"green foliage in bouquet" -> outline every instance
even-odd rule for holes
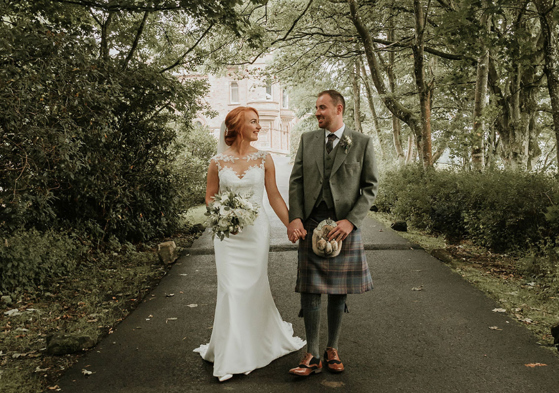
[[[225,237],[239,233],[245,227],[253,224],[258,215],[259,206],[249,200],[250,195],[242,195],[228,189],[213,196],[213,200],[207,208],[206,214],[207,218],[206,225],[212,229],[212,238],[218,237],[222,242]]]

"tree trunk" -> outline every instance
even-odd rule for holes
[[[427,83],[425,79],[424,44],[424,36],[425,22],[423,8],[420,3],[420,0],[414,0],[415,30],[415,41],[412,47],[414,58],[414,71],[416,83],[419,95],[421,119],[421,127],[419,127],[418,141],[420,144],[420,156],[422,160],[424,168],[432,166],[431,126],[431,88]]]
[[[489,66],[488,83],[493,93],[492,97],[500,110],[495,121],[494,127],[499,136],[498,150],[504,164],[508,168],[514,170],[520,169],[524,170],[528,169],[535,157],[540,155],[539,147],[533,142],[539,131],[535,121],[537,113],[537,100],[538,86],[541,85],[542,75],[538,75],[538,64],[543,61],[543,54],[540,48],[543,44],[543,38],[541,32],[539,39],[526,41],[526,45],[522,47],[522,52],[514,56],[509,63],[503,66],[503,74],[499,75],[494,60],[489,58]],[[533,34],[537,32],[536,27],[526,18],[527,2],[523,7],[516,10],[515,20],[517,21],[511,29],[511,34]],[[524,60],[528,55],[530,59],[530,63]]]
[[[493,169],[495,166],[495,158],[497,150],[497,142],[495,129],[493,126],[488,133],[486,150],[485,169]]]
[[[148,11],[145,11],[142,20],[138,29],[134,40],[130,50],[125,60],[124,61],[122,68],[124,71],[127,68],[129,63],[133,57],[138,45],[139,41],[140,38],[144,30],[147,19],[148,19],[149,13]]]
[[[418,144],[417,144],[415,135],[413,133],[408,136],[408,147],[406,155],[405,164],[409,164],[415,161],[417,157],[417,153],[418,149],[417,148]]]
[[[363,133],[360,117],[361,110],[360,109],[361,102],[360,97],[360,87],[359,83],[360,75],[360,69],[358,64],[358,60],[355,60],[352,69],[353,69],[352,76],[353,93],[354,107],[354,119],[355,127],[357,132]]]
[[[369,105],[371,112],[373,120],[373,126],[374,132],[377,137],[379,145],[380,155],[381,159],[384,159],[384,152],[383,141],[381,137],[377,114],[374,106],[374,102],[373,98],[372,91],[366,71],[363,64],[359,61],[361,68],[364,83]]]
[[[514,170],[525,169],[524,161],[526,157],[527,150],[525,145],[529,142],[525,130],[527,125],[522,121],[521,104],[521,75],[523,68],[521,64],[517,63],[514,66],[514,77],[509,85],[511,122],[510,120],[510,137],[506,146],[502,146],[505,148],[505,156],[511,169]]]
[[[471,157],[472,161],[472,166],[474,170],[480,171],[484,169],[485,165],[484,159],[485,155],[484,143],[485,139],[485,126],[482,117],[484,109],[486,105],[486,100],[488,81],[489,55],[489,50],[484,47],[484,52],[478,61],[475,92],[473,116],[472,145]],[[483,26],[487,30],[489,26],[488,19],[488,15],[484,13],[481,21]]]
[[[444,144],[443,143],[433,155],[432,160],[433,165],[435,165],[440,157],[442,156],[448,145]]]
[[[545,61],[544,66],[544,71],[547,78],[547,82],[553,115],[553,125],[557,143],[559,140],[559,50],[556,21],[554,19],[553,12],[556,5],[555,1],[547,0],[533,0],[539,15],[541,30],[543,37],[544,57]],[[559,172],[559,149],[557,149],[557,167]]]
[[[107,62],[109,59],[108,36],[110,31],[109,29],[112,21],[113,11],[109,11],[108,17],[105,21],[101,26],[101,38],[100,57],[103,61]]]
[[[397,157],[399,162],[402,163],[406,161],[402,145],[401,136],[401,126],[399,118],[392,113],[392,120],[393,142]],[[394,71],[395,61],[395,57],[394,50],[389,50],[388,53],[388,63],[387,72],[390,91],[394,96],[396,88],[396,80]],[[396,42],[394,17],[390,17],[388,23],[388,30],[387,37],[389,42]],[[394,10],[395,6],[395,0],[392,0],[391,5],[391,9]]]
[[[356,0],[348,0],[348,1],[353,22],[362,40],[372,79],[376,89],[386,107],[390,110],[390,112],[409,125],[413,132],[417,132],[421,126],[417,117],[412,111],[405,107],[392,96],[388,94],[384,81],[381,75],[375,53],[375,46],[369,30],[362,21],[358,12]]]

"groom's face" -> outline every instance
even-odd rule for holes
[[[318,121],[319,128],[326,129],[330,131],[336,131],[337,128],[333,130],[330,128],[337,127],[338,123],[339,123],[338,118],[341,114],[341,110],[335,105],[331,97],[327,94],[324,94],[317,98],[316,105],[316,110],[315,115]]]

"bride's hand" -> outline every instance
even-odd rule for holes
[[[304,230],[295,229],[293,233],[292,238],[288,239],[290,240],[294,243],[295,242],[306,236],[306,230],[302,229]]]
[[[293,243],[294,243],[301,238],[303,238],[304,239],[307,233],[300,219],[294,219],[294,220],[290,222],[287,228],[288,239]]]

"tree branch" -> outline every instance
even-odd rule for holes
[[[300,15],[296,18],[291,27],[286,33],[283,38],[275,40],[271,45],[273,45],[278,42],[281,41],[285,40],[291,32],[295,27],[298,22],[305,14],[310,7],[313,1],[314,0],[310,0],[306,7]]]
[[[306,7],[303,11],[295,20],[290,28],[286,33],[283,38],[276,39],[272,43],[267,46],[269,47],[263,50],[254,57],[251,61],[247,62],[235,63],[229,65],[237,65],[254,64],[255,61],[267,51],[271,47],[277,43],[286,40],[288,36],[293,30],[298,22],[305,14],[310,7],[312,3],[315,0],[309,0],[309,2]]]
[[[451,3],[448,2],[448,3],[444,0],[437,0],[440,5],[444,8],[450,11],[455,11]]]
[[[424,51],[440,57],[445,58],[451,60],[460,60],[467,59],[476,60],[466,56],[454,54],[447,53],[433,48],[428,47],[424,47]],[[393,42],[387,40],[372,38],[373,43],[379,43],[387,46],[388,47],[405,47],[409,49],[410,45],[404,42],[409,41],[413,38],[408,36],[407,38],[403,38],[399,41]]]
[[[147,12],[166,11],[182,9],[185,7],[175,5],[169,6],[159,6],[161,7],[153,6],[152,7],[146,6],[139,6],[114,4],[110,4],[101,3],[96,1],[88,0],[53,0],[54,2],[66,4],[70,4],[94,8],[99,9],[106,11],[119,11],[142,12]]]
[[[409,109],[405,107],[391,95],[387,94],[387,90],[382,76],[379,70],[379,66],[375,56],[375,47],[370,32],[363,23],[358,12],[358,6],[356,0],[348,0],[350,8],[352,20],[360,36],[364,46],[371,76],[377,91],[387,108],[397,117],[403,121],[417,134],[420,119]]]
[[[111,23],[113,14],[113,11],[110,11],[108,16],[106,20],[101,26],[101,41],[100,56],[103,61],[108,61],[109,57],[108,41],[109,27]]]
[[[319,36],[335,38],[346,38],[347,40],[359,38],[359,35],[330,34],[322,32],[301,32],[294,36],[292,35],[290,39],[285,38],[281,41],[300,40],[306,37]],[[406,37],[396,42],[377,38],[371,38],[374,43],[386,45],[385,49],[391,47],[410,48],[410,43],[406,43],[414,37]],[[461,60],[466,59],[475,60],[475,59],[467,56],[449,53],[444,52],[430,47],[425,47],[424,51],[440,57],[451,60]],[[276,40],[273,44],[277,43],[280,40]]]
[[[98,19],[96,15],[95,15],[91,9],[90,7],[89,9],[90,13],[95,21],[102,27],[102,23],[99,18]]]
[[[149,13],[150,12],[146,11],[141,22],[140,26],[138,30],[131,48],[125,60],[123,65],[122,70],[126,69],[129,63],[132,58],[135,51],[138,45],[139,39],[144,29]]]
[[[190,52],[196,48],[196,47],[207,34],[211,29],[214,25],[213,23],[209,25],[209,26],[195,43],[192,47],[191,47],[181,56],[177,60],[174,64],[160,71],[160,73],[163,73],[172,69],[180,65],[184,59]]]

